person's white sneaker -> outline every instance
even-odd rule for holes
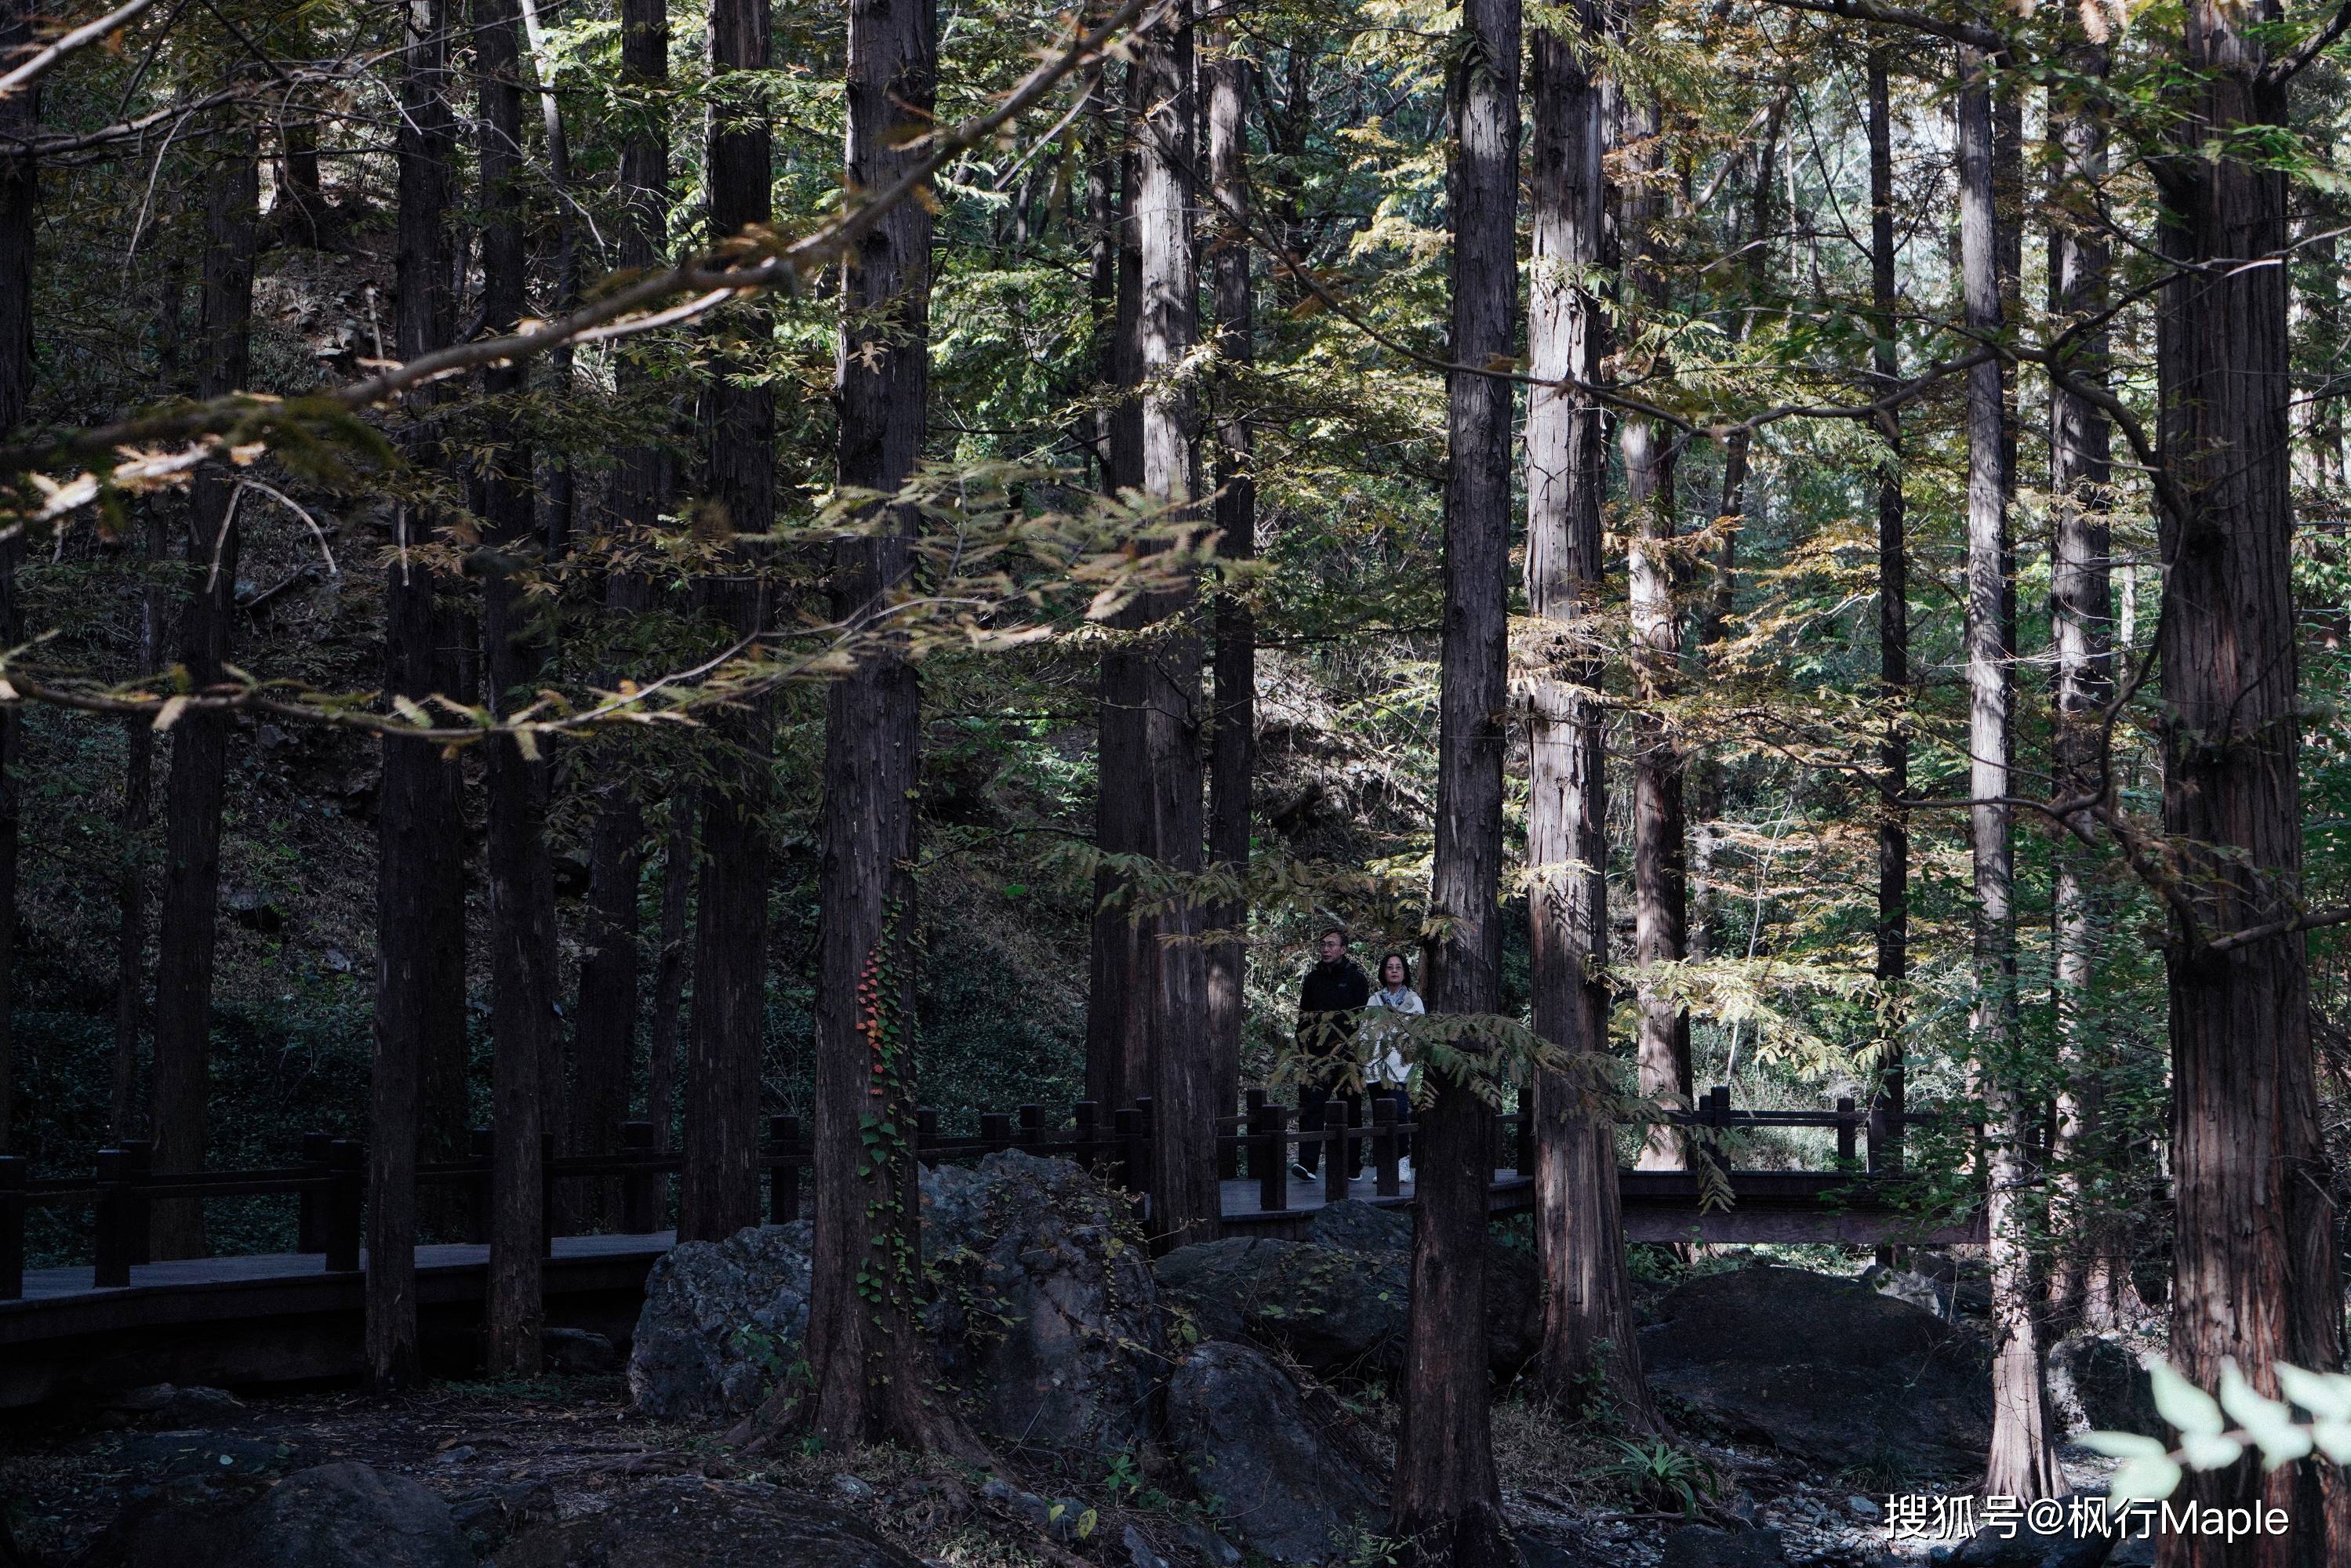
[[[1303,1182],[1313,1183],[1320,1179],[1317,1173],[1308,1169],[1301,1163],[1293,1163],[1290,1169],[1290,1173],[1293,1178]]]

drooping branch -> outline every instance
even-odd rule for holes
[[[126,0],[125,4],[56,38],[0,78],[0,98],[29,88],[70,55],[100,41],[129,24],[152,6],[153,0]]]

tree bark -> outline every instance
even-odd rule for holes
[[[378,967],[369,1116],[365,1354],[370,1386],[381,1393],[411,1386],[421,1378],[414,1265],[418,1228],[416,1166],[425,1131],[427,1063],[465,1045],[463,864],[465,850],[458,768],[430,745],[389,738],[381,743],[382,781],[378,810]],[[398,152],[395,350],[405,360],[444,345],[453,332],[446,229],[456,133],[448,94],[448,16],[444,0],[406,12]],[[396,549],[385,583],[385,680],[387,690],[418,702],[447,687],[450,670],[440,643],[447,626],[433,574],[409,552],[425,540],[429,518],[419,507],[402,507],[395,515]],[[437,459],[428,422],[410,448],[410,460],[423,467]],[[428,421],[433,394],[427,390],[411,401],[421,422]]]
[[[1176,26],[1150,33],[1136,59],[1144,114],[1137,138],[1137,227],[1142,252],[1139,338],[1143,380],[1143,492],[1190,538],[1196,521],[1197,409],[1183,364],[1197,341],[1196,278],[1192,228],[1194,148],[1193,34],[1187,13]],[[1215,1144],[1215,1055],[1206,1022],[1207,982],[1201,905],[1195,896],[1177,896],[1136,927],[1152,1012],[1149,1085],[1154,1098],[1150,1196],[1153,1244],[1167,1248],[1216,1238],[1220,1216]],[[1196,627],[1196,594],[1188,580],[1183,588],[1154,595],[1147,610],[1154,628],[1140,660],[1146,852],[1171,876],[1195,879],[1206,869],[1202,758],[1202,645]]]
[[[809,1348],[816,1432],[842,1446],[888,1439],[926,1448],[935,1425],[927,1352],[917,1322],[922,1302],[914,1124],[918,811],[922,736],[918,675],[885,618],[893,601],[909,590],[919,512],[884,502],[869,520],[871,531],[836,539],[831,559],[834,618],[858,629],[853,664],[827,691],[814,1143],[817,1168]],[[893,494],[915,475],[926,433],[932,214],[924,201],[895,206],[868,235],[842,275],[838,473],[841,486]],[[937,89],[935,9],[929,0],[854,0],[848,23],[846,185],[876,190],[898,179],[915,156],[906,150],[928,125]]]
[[[116,877],[117,929],[114,1030],[109,1121],[110,1136],[119,1141],[135,1136],[137,1063],[144,1018],[143,977],[147,919],[146,837],[152,823],[155,734],[151,723],[136,717],[126,724],[124,784],[119,819],[123,858]],[[143,567],[136,658],[140,674],[158,674],[169,614],[156,570],[169,556],[166,496],[147,497],[141,506],[143,530],[141,558]],[[181,282],[175,271],[169,280],[166,307],[175,332]]]
[[[2189,7],[2179,64],[2193,73],[2175,153],[2155,166],[2163,199],[2159,246],[2174,268],[2158,301],[2160,466],[2177,493],[2158,509],[2159,546],[2167,570],[2160,632],[2165,828],[2194,927],[2177,907],[2168,958],[2173,1094],[2171,1162],[2176,1200],[2169,1355],[2188,1376],[2210,1388],[2231,1357],[2257,1388],[2274,1395],[2277,1361],[2325,1372],[2342,1367],[2342,1296],[2329,1167],[2318,1131],[2304,936],[2288,931],[2214,953],[2204,939],[2288,919],[2299,906],[2303,857],[2289,455],[2289,355],[2285,267],[2272,263],[2287,243],[2285,173],[2273,163],[2241,161],[2231,151],[2267,146],[2288,120],[2286,96],[2250,25],[2279,23],[2274,1],[2241,10],[2198,0]],[[2311,1460],[2262,1476],[2252,1461],[2189,1478],[2183,1493],[2200,1506],[2284,1508],[2294,1525],[2289,1536],[2226,1542],[2217,1534],[2165,1537],[2158,1547],[2161,1568],[2317,1567],[2351,1559],[2351,1493],[2334,1467]]]
[[[1528,848],[1532,1009],[1535,1031],[1575,1059],[1579,1071],[1540,1073],[1534,1085],[1535,1239],[1542,1290],[1541,1386],[1558,1403],[1599,1382],[1610,1415],[1635,1432],[1665,1431],[1642,1371],[1625,1247],[1612,1109],[1593,1092],[1607,1085],[1605,710],[1602,701],[1603,520],[1607,460],[1600,405],[1555,383],[1597,382],[1604,351],[1604,308],[1585,286],[1605,256],[1604,90],[1583,63],[1605,26],[1593,0],[1581,0],[1531,37],[1530,187],[1533,248],[1528,315],[1529,392],[1526,463],[1529,612],[1543,628],[1531,656]]]
[[[175,727],[168,787],[152,1082],[152,1124],[157,1172],[200,1170],[206,1152],[210,1009],[217,927],[221,838],[231,722],[225,715],[190,713]],[[258,165],[249,141],[217,151],[205,182],[205,235],[197,396],[220,396],[244,386],[247,377],[258,195]],[[182,663],[195,688],[223,682],[235,609],[238,551],[235,489],[219,463],[199,468],[191,488],[193,533],[187,567],[189,595],[182,618]],[[153,1207],[155,1257],[166,1259],[204,1256],[205,1230],[201,1199],[159,1200]],[[13,864],[13,855],[0,850],[0,863]]]
[[[705,791],[691,1037],[679,1231],[681,1239],[720,1239],[757,1221],[760,1073],[764,1026],[769,852],[764,823],[771,793],[772,712],[762,701],[713,727],[731,748],[722,780]],[[707,583],[707,607],[737,636],[750,636],[767,623],[767,598],[753,539],[773,529],[775,399],[767,386],[735,384],[742,367],[737,351],[721,340],[705,396],[705,488],[737,537],[738,573]],[[712,241],[719,246],[770,217],[771,136],[763,114],[747,99],[730,91],[714,104],[705,161]],[[769,65],[770,21],[765,0],[716,0],[710,9],[708,52],[713,76],[763,70]],[[765,338],[772,329],[764,306],[740,305],[717,329],[737,340]]]
[[[1218,362],[1229,369],[1217,386],[1215,518],[1220,556],[1234,561],[1250,560],[1256,554],[1257,511],[1249,423],[1242,380],[1256,360],[1248,220],[1252,206],[1247,168],[1248,62],[1238,53],[1238,37],[1221,24],[1206,36],[1207,159],[1217,226],[1208,246]],[[1214,706],[1210,759],[1208,857],[1215,867],[1238,880],[1245,877],[1250,858],[1255,741],[1256,632],[1253,612],[1245,594],[1234,591],[1229,577],[1216,601],[1213,661]],[[1210,907],[1208,925],[1233,935],[1207,950],[1207,1026],[1213,1055],[1212,1096],[1216,1116],[1230,1115],[1238,1109],[1246,1012],[1249,903],[1239,893]]]
[[[1106,865],[1096,873],[1087,1011],[1087,1096],[1108,1113],[1147,1091],[1152,1059],[1145,942],[1129,910],[1129,873]],[[1127,135],[1141,79],[1139,64],[1127,66],[1125,103],[1105,111],[1109,145],[1117,152],[1119,193],[1112,244],[1113,308],[1102,358],[1102,380],[1110,393],[1104,488],[1114,496],[1144,486],[1141,383],[1142,258],[1137,212],[1140,170]],[[1102,654],[1098,676],[1096,850],[1104,856],[1144,853],[1147,826],[1142,806],[1145,795],[1143,656],[1134,648],[1115,643]],[[1145,623],[1146,607],[1135,603],[1106,621],[1106,631],[1132,634]]]
[[[1907,1005],[1908,838],[1907,819],[1899,808],[1881,802],[1876,821],[1876,885],[1873,976],[1878,988],[1877,1092],[1873,1101],[1869,1148],[1883,1169],[1899,1168],[1905,1108],[1904,1028]],[[1886,802],[1908,791],[1910,687],[1907,556],[1907,505],[1903,487],[1900,413],[1888,410],[1878,426],[1889,452],[1879,474],[1876,497],[1880,738],[1878,748],[1879,785]],[[1896,303],[1890,92],[1886,46],[1874,42],[1866,57],[1871,225],[1873,369],[1880,387],[1893,385],[1900,372],[1895,322]]]
[[[1634,674],[1642,705],[1633,727],[1634,836],[1639,1092],[1665,1109],[1688,1109],[1694,1103],[1688,1016],[1671,982],[1658,983],[1658,967],[1679,964],[1687,955],[1685,760],[1675,721],[1660,709],[1679,694],[1682,632],[1671,544],[1677,531],[1676,476],[1679,439],[1650,418],[1627,414],[1619,420],[1619,441],[1625,477],[1625,509],[1633,532],[1628,573]],[[1666,176],[1658,102],[1645,94],[1620,102],[1620,138],[1631,177],[1620,201],[1625,303],[1630,315],[1663,307],[1667,285],[1651,255],[1662,201],[1657,185]],[[1650,1129],[1637,1162],[1644,1169],[1678,1169],[1687,1164],[1686,1142],[1677,1128],[1660,1123]]]
[[[1471,369],[1449,372],[1437,792],[1430,914],[1440,925],[1427,954],[1428,1009],[1434,1014],[1495,1014],[1500,1004],[1500,872],[1507,665],[1506,622],[1511,494],[1511,384]],[[1438,1072],[1431,1104],[1415,1142],[1417,1209],[1392,1531],[1415,1561],[1471,1568],[1518,1561],[1501,1518],[1491,1447],[1489,1380],[1482,1343],[1462,1326],[1484,1322],[1489,1113],[1475,1090]],[[1466,0],[1449,89],[1454,146],[1447,182],[1452,229],[1449,359],[1458,366],[1485,367],[1512,354],[1517,270],[1514,250],[1520,121],[1520,7],[1517,0]]]
[[[676,1108],[675,1076],[680,1030],[691,949],[688,925],[696,879],[695,798],[683,791],[672,797],[670,827],[665,839],[653,1014],[650,1029],[645,1117],[652,1123],[655,1149],[665,1152],[672,1147]]]
[[[2111,433],[2105,411],[2064,383],[2069,379],[2103,392],[2106,378],[2109,249],[2100,225],[2108,159],[2104,116],[2081,91],[2051,89],[2049,120],[2060,146],[2059,189],[2051,221],[2049,269],[2055,325],[2083,329],[2065,377],[2051,387],[2050,489],[2053,527],[2051,608],[2054,649],[2054,792],[2061,797],[2103,794],[2103,710],[2112,693]],[[2061,835],[2055,844],[2053,999],[2064,1071],[2053,1137],[2053,1225],[2059,1249],[2050,1302],[2058,1321],[2085,1316],[2104,1328],[2116,1324],[2130,1282],[2115,1221],[2093,1212],[2089,1173],[2098,1139],[2105,1065],[2091,997],[2105,915],[2096,891],[2096,863],[2086,847]],[[2089,80],[2104,78],[2108,59],[2104,47],[2085,41],[2071,50],[2073,68]]]
[[[557,981],[551,862],[545,837],[549,784],[544,758],[514,738],[489,743],[486,819],[493,964],[493,1172],[487,1322],[488,1368],[493,1375],[534,1375],[540,1366],[544,1239],[543,1135],[559,1125],[553,1019]],[[486,330],[511,331],[526,309],[521,140],[521,27],[517,0],[474,0],[481,214],[482,307]],[[481,625],[485,685],[491,712],[504,716],[528,706],[544,651],[515,568],[497,564],[484,581]],[[518,433],[508,426],[499,454],[472,486],[486,542],[507,559],[531,555],[535,519],[529,449]],[[512,396],[524,383],[519,366],[488,368],[481,379],[485,397]]]
[[[16,281],[0,293],[0,438],[13,433],[26,419],[32,390],[34,339],[33,302],[38,196],[37,161],[28,152],[0,159],[0,277]],[[12,1014],[17,893],[22,715],[15,704],[0,713],[0,1154],[11,1148],[15,1082]],[[16,576],[25,549],[21,535],[0,542],[0,641],[14,648],[23,642]],[[12,57],[34,41],[34,22],[47,12],[33,0],[0,0],[0,57]],[[37,128],[40,111],[40,83],[37,82],[0,100],[0,133],[30,137]]]
[[[2055,1451],[2042,1374],[2044,1360],[2027,1214],[2029,1102],[2015,1085],[2020,1051],[2013,899],[2014,856],[2009,795],[2012,679],[2003,370],[1993,361],[1970,369],[1966,385],[1968,587],[1965,636],[1969,688],[1974,915],[1974,988],[1970,1021],[1974,1074],[1986,1108],[1985,1155],[1989,1244],[1997,1340],[1993,1370],[1994,1423],[1985,1491],[2029,1501],[2066,1490]],[[2002,329],[1994,189],[1993,120],[1989,59],[1965,57],[1957,110],[1964,310],[1968,329],[1981,338],[1996,338]]]

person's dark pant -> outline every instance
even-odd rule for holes
[[[1322,1129],[1326,1124],[1334,1126],[1343,1124],[1341,1118],[1361,1119],[1362,1095],[1353,1092],[1340,1092],[1325,1087],[1310,1086],[1301,1089],[1300,1131],[1311,1133]],[[1309,1172],[1319,1172],[1322,1145],[1319,1141],[1301,1143],[1300,1162]],[[1350,1139],[1348,1173],[1351,1180],[1362,1175],[1364,1149],[1364,1137]]]

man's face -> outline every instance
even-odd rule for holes
[[[1343,938],[1336,933],[1325,933],[1321,939],[1320,949],[1322,960],[1326,963],[1338,963],[1343,956],[1345,946]]]

